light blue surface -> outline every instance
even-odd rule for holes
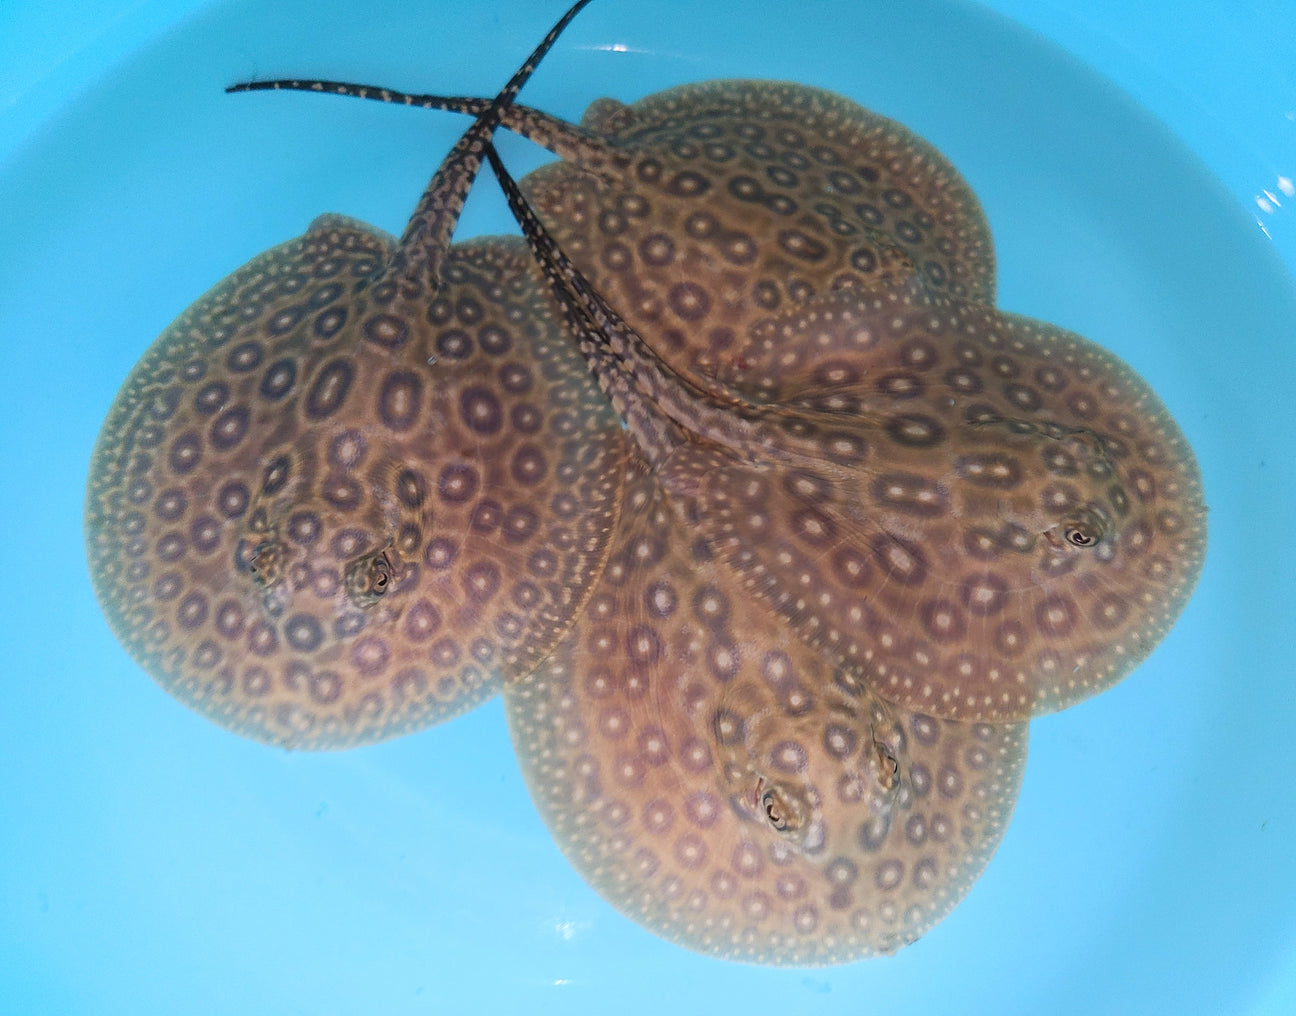
[[[222,85],[244,77],[310,73],[430,90],[493,93],[560,11],[561,1],[415,5],[374,18],[345,1],[217,4],[164,28],[199,5],[99,1],[83,19],[74,3],[0,7],[0,424],[4,469],[0,582],[0,1013],[820,1012],[825,1013],[1288,1013],[1296,1010],[1296,766],[1291,656],[1296,546],[1291,422],[1296,393],[1296,230],[1282,181],[1296,177],[1296,3],[1179,3],[1173,17],[1104,0],[1054,6],[1005,0],[991,4],[1065,44],[1120,89],[981,8],[931,2],[596,3],[579,18],[524,96],[569,117],[600,93],[628,99],[669,84],[715,76],[783,77],[833,88],[905,122],[945,150],[984,201],[1000,255],[1000,305],[1068,326],[1117,350],[1161,392],[1199,453],[1211,509],[1211,550],[1198,596],[1154,658],[1112,693],[1035,725],[1024,791],[1004,846],[965,904],[925,939],[893,959],[816,972],[748,968],[698,958],[650,936],[605,906],[570,870],[532,810],[513,760],[498,703],[420,736],[341,755],[288,755],[234,739],[172,703],[118,649],[95,608],[82,558],[79,520],[85,464],[102,415],[129,366],[176,313],[229,270],[332,209],[396,231],[462,122],[447,116],[304,96],[222,96]],[[497,194],[482,187],[464,225],[472,233],[508,228]],[[520,170],[537,156],[515,141],[505,155]]]

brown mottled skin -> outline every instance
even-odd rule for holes
[[[819,650],[735,579],[722,513],[702,511],[697,491],[725,481],[727,447],[681,431],[677,419],[660,419],[672,393],[657,363],[556,246],[491,148],[487,154],[528,240],[559,296],[569,327],[648,459],[631,463],[618,534],[603,578],[569,636],[534,674],[504,691],[511,730],[534,799],[570,860],[603,896],[645,926],[701,953],[764,964],[834,964],[892,952],[923,934],[965,896],[997,847],[1015,803],[1025,759],[1026,724],[943,719],[889,704],[857,663]],[[718,457],[681,483],[676,456],[709,447]],[[793,493],[814,474],[783,472],[784,485]],[[668,401],[636,405],[637,383]]]
[[[186,311],[145,354],[113,404],[93,456],[86,509],[88,551],[96,590],[114,631],[145,669],[175,696],[230,730],[285,747],[337,748],[392,737],[458,714],[534,667],[571,623],[601,567],[618,502],[623,439],[614,417],[557,324],[540,280],[519,240],[499,238],[453,246],[444,260],[444,285],[435,293],[381,281],[356,289],[391,252],[391,241],[358,223],[325,216],[303,237],[259,256]]]
[[[147,671],[177,697],[230,730],[288,748],[341,748],[419,729],[469,708],[535,667],[572,623],[602,566],[619,503],[625,437],[558,323],[557,309],[519,239],[498,238],[449,247],[449,237],[498,115],[584,0],[559,22],[493,103],[489,103],[437,172],[399,244],[368,226],[336,216],[323,216],[304,236],[258,256],[190,307],[149,348],[110,407],[92,459],[85,506],[91,578],[114,632]]]
[[[994,262],[989,230],[974,194],[940,153],[902,126],[830,92],[784,82],[725,80],[676,87],[627,105],[605,98],[592,103],[580,125],[605,141],[612,169],[591,175],[577,162],[560,161],[541,168],[525,179],[523,189],[565,253],[665,362],[690,380],[720,379],[753,397],[767,395],[759,383],[744,383],[760,353],[757,325],[833,290],[849,287],[883,292],[913,284],[924,293],[994,302]]]
[[[859,667],[872,688],[898,705],[958,720],[1017,721],[1064,707],[1115,683],[1150,652],[1181,611],[1199,572],[1205,544],[1204,511],[1195,460],[1176,424],[1143,381],[1110,353],[1071,333],[953,296],[927,300],[911,288],[871,291],[853,286],[815,297],[776,329],[791,362],[810,359],[805,337],[834,364],[832,376],[768,405],[735,404],[704,391],[662,365],[635,329],[566,255],[491,152],[491,163],[571,319],[579,307],[583,351],[669,494],[682,522],[706,534],[743,589],[763,600],[812,646]]]
[[[582,617],[537,673],[504,691],[512,738],[538,808],[570,860],[605,899],[650,929],[702,953],[748,962],[805,965],[840,963],[894,951],[924,933],[960,901],[984,868],[1005,830],[1017,796],[1025,759],[1027,726],[946,721],[892,706],[868,688],[856,667],[833,664],[771,619],[766,608],[737,588],[703,541],[681,526],[654,474],[642,463],[632,463],[613,555]]]

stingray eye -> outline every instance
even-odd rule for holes
[[[780,832],[789,829],[790,816],[785,803],[775,788],[767,788],[761,793],[760,800],[761,809],[772,827]]]
[[[1104,513],[1089,507],[1082,507],[1062,523],[1045,534],[1048,539],[1056,548],[1062,549],[1064,542],[1072,547],[1086,549],[1094,547],[1102,541],[1109,531],[1109,522]]]
[[[348,564],[345,574],[345,586],[349,597],[361,608],[371,608],[393,585],[393,568],[386,550],[373,553],[368,554]]]
[[[1066,527],[1064,534],[1067,542],[1076,547],[1083,548],[1091,547],[1097,544],[1098,538],[1096,534],[1082,524],[1072,524]]]
[[[758,778],[755,790],[755,801],[760,813],[772,828],[781,833],[795,831],[800,825],[799,814],[778,786],[769,784],[762,778]]]
[[[244,560],[246,568],[257,585],[263,589],[268,588],[278,583],[282,577],[285,564],[284,549],[278,541],[265,540],[247,549],[241,549],[240,555]]]
[[[897,759],[885,745],[877,741],[873,741],[879,764],[879,780],[884,789],[889,791],[893,789],[898,781],[899,767]]]
[[[389,585],[391,574],[390,561],[384,556],[374,562],[371,571],[371,587],[374,593],[378,595],[385,593]]]

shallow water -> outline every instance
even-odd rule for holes
[[[84,571],[79,525],[84,469],[102,416],[125,372],[170,319],[226,272],[331,209],[398,231],[432,169],[464,124],[456,117],[311,96],[222,96],[221,86],[244,77],[310,73],[429,90],[493,93],[560,11],[549,4],[446,5],[365,22],[349,3],[224,3],[159,39],[0,166],[0,335],[5,336],[3,598],[7,700],[0,729],[0,1012],[419,1012],[716,1010],[1121,1013],[1246,1010],[1296,936],[1289,644],[1293,481],[1289,442],[1296,290],[1251,215],[1157,121],[1079,64],[994,17],[955,3],[860,4],[747,2],[736,25],[715,6],[602,3],[583,13],[523,95],[528,102],[571,117],[601,93],[629,100],[673,83],[725,75],[787,78],[834,89],[902,121],[943,149],[982,199],[996,237],[1002,307],[1062,324],[1108,346],[1143,373],[1177,417],[1200,457],[1211,511],[1211,548],[1198,595],[1154,657],[1113,692],[1033,726],[1030,763],[1014,823],[986,875],[949,919],[896,958],[823,971],[761,970],[695,957],[644,932],[600,901],[568,867],[529,805],[497,703],[419,736],[339,755],[290,755],[236,739],[174,704],[125,657],[99,615]],[[511,228],[494,186],[476,192],[460,235]],[[540,155],[514,140],[504,154],[519,173]]]

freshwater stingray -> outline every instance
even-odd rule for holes
[[[529,787],[546,824],[573,865],[612,904],[657,934],[702,953],[760,964],[837,964],[894,951],[917,938],[953,908],[981,873],[1008,825],[1024,767],[1027,726],[941,720],[891,706],[869,689],[854,666],[833,664],[799,640],[760,603],[736,590],[704,539],[695,539],[679,522],[652,470],[638,462],[631,463],[620,525],[608,565],[577,625],[535,673],[503,690],[510,730]]]
[[[1016,721],[1066,706],[1115,683],[1150,652],[1174,621],[1192,591],[1205,549],[1204,510],[1195,460],[1179,429],[1145,383],[1115,357],[1076,335],[954,296],[923,302],[901,292],[843,289],[809,300],[795,324],[852,346],[861,372],[832,386],[836,406],[811,409],[794,402],[755,407],[720,401],[669,371],[557,244],[491,150],[489,156],[519,221],[568,311],[584,315],[583,350],[686,523],[705,535],[744,588],[774,608],[810,645],[860,667],[871,687],[897,704],[952,719]]]
[[[603,564],[619,500],[625,446],[620,427],[558,323],[552,299],[520,240],[499,238],[449,247],[449,236],[498,116],[560,32],[588,0],[574,5],[454,148],[432,180],[400,244],[363,223],[323,216],[302,237],[258,256],[190,307],[152,344],[113,402],[92,457],[86,503],[87,551],[96,592],[117,638],[164,688],[211,719],[241,734],[288,747],[339,748],[419,729],[467,709],[534,667],[572,624]]]

